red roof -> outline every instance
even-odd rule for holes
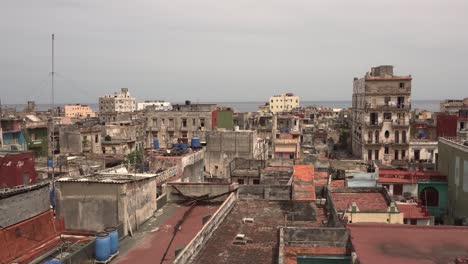
[[[459,257],[466,256],[468,251],[468,227],[442,226],[421,226],[389,224],[350,224],[347,226],[350,231],[352,245],[361,264],[393,264],[397,263],[414,264],[439,263],[454,263],[455,258]]]
[[[411,203],[398,203],[397,205],[400,210],[404,215],[404,219],[427,219],[431,218],[426,208],[421,207],[414,203],[410,204]]]
[[[293,173],[293,200],[316,200],[315,190],[314,177],[314,167],[311,165],[294,165],[293,168],[294,172]]]
[[[351,206],[353,202],[355,202],[360,211],[375,211],[373,212],[382,211],[387,211],[388,206],[386,201],[382,193],[378,192],[332,192],[332,196],[335,206],[338,211],[345,211]]]

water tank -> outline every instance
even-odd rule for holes
[[[239,126],[234,126],[234,131],[239,131],[240,130]]]
[[[191,101],[190,100],[186,100],[185,103],[185,105],[191,105]]]
[[[158,148],[159,150],[159,140],[157,139],[153,139],[153,149],[157,150]]]
[[[187,144],[181,143],[178,144],[178,149],[182,150],[186,150],[187,148]]]
[[[45,261],[44,264],[62,264],[62,262],[60,260],[56,259],[50,259],[52,260]]]
[[[108,227],[103,230],[108,233],[109,233],[110,239],[110,244],[111,252],[110,250],[111,255],[115,254],[118,250],[119,244],[118,232],[116,228],[114,227]]]
[[[105,261],[110,258],[111,250],[111,246],[109,233],[105,232],[100,232],[96,234],[95,249],[95,256],[96,260],[101,261]]]
[[[196,137],[193,137],[191,140],[191,147],[194,148],[201,148],[201,146],[200,139]]]

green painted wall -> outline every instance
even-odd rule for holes
[[[217,128],[223,128],[231,130],[233,129],[233,112],[231,111],[217,111]]]
[[[421,193],[424,189],[428,187],[432,187],[438,191],[439,195],[439,205],[436,207],[428,206],[427,210],[429,210],[431,216],[442,218],[445,216],[447,208],[448,200],[448,186],[447,182],[420,181],[419,183],[418,181],[418,197],[420,197]]]

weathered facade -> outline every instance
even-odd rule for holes
[[[390,164],[392,160],[404,160],[408,158],[410,128],[409,124],[411,105],[411,83],[412,79],[411,75],[405,76],[397,76],[393,74],[393,66],[388,65],[384,66],[373,67],[362,79],[355,78],[353,85],[352,110],[352,150],[353,154],[365,160],[379,160],[386,164]]]
[[[179,138],[186,138],[189,142],[194,137],[198,137],[201,141],[205,141],[205,133],[212,130],[212,114],[216,108],[216,104],[191,104],[188,101],[186,105],[174,105],[172,111],[152,111],[148,109],[146,114],[147,118],[146,130],[147,134],[147,144],[152,144],[153,140],[158,139],[160,148],[169,148],[173,143],[177,143]]]

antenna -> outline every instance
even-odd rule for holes
[[[52,168],[52,180],[56,179],[55,178],[55,169],[54,171],[55,165],[55,158],[54,160],[55,152],[55,148],[54,139],[55,135],[54,120],[55,107],[54,96],[54,48],[54,35],[53,33],[51,37],[52,45],[51,68],[52,68],[51,75],[51,148]]]

